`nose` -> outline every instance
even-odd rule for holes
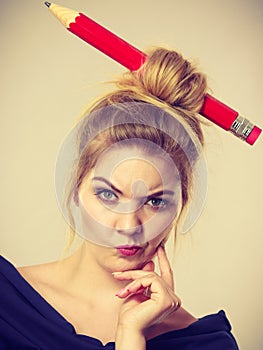
[[[116,229],[118,233],[128,235],[133,235],[137,234],[142,233],[142,223],[137,212],[132,212],[128,213],[118,214],[118,219],[116,225]]]

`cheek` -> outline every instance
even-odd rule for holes
[[[113,213],[102,204],[94,195],[90,195],[89,198],[91,198],[91,196],[95,197],[89,200],[84,200],[80,199],[80,209],[83,215],[83,217],[88,216],[92,217],[95,221],[104,225],[111,227],[113,227],[114,221],[114,217]]]
[[[89,195],[84,198],[80,196],[80,206],[81,206],[83,211],[85,211],[90,215],[94,217],[95,216],[100,216],[99,213],[101,213],[102,209],[103,209],[99,203],[97,203],[97,201],[94,195]]]
[[[78,232],[80,236],[89,241],[98,245],[109,247],[116,246],[115,231],[114,226],[111,220],[106,216],[104,212],[105,208],[101,208],[98,204],[92,203],[87,204],[80,201],[78,209]]]
[[[148,255],[152,258],[154,257],[157,251],[157,249],[163,241],[165,243],[167,240],[171,231],[168,231],[168,230],[164,232],[160,234],[160,235],[148,242],[149,252],[148,250],[149,254]]]
[[[83,213],[85,212],[91,216],[95,218],[101,216],[101,211],[102,213],[103,208],[99,202],[91,187],[86,185],[87,186],[81,186],[79,190],[78,196],[79,200],[79,206],[80,208]]]
[[[173,225],[172,224],[170,225],[158,236],[156,238],[154,243],[158,245],[162,242],[166,242],[168,239],[170,235],[173,228]]]
[[[165,238],[170,232],[173,226],[174,220],[176,216],[176,212],[174,211],[162,211],[164,212],[159,211],[161,212],[156,212],[148,221],[144,223],[143,228],[144,228],[144,232],[145,240],[149,242],[150,241],[154,240],[155,238],[161,240]]]

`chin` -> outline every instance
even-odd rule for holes
[[[133,259],[127,258],[129,259],[124,258],[120,257],[122,258],[118,258],[113,264],[111,264],[110,268],[112,271],[113,272],[122,272],[130,270],[138,270],[142,269],[145,264],[148,260],[147,261],[138,259]]]
[[[131,270],[140,270],[150,261],[152,261],[155,255],[156,249],[153,253],[146,256],[137,257],[127,257],[129,258],[123,257],[119,257],[116,262],[115,267],[116,265],[116,272],[121,272]]]

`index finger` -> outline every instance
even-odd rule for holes
[[[174,290],[174,283],[173,272],[172,270],[168,259],[164,248],[162,247],[164,246],[159,246],[157,252],[159,267],[161,276],[164,281],[169,285],[172,290]]]

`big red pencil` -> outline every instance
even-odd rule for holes
[[[103,27],[85,15],[81,13],[62,7],[58,5],[45,2],[52,12],[68,30],[107,55],[132,71],[139,69],[145,61],[147,57],[144,53],[134,47],[122,39]]]
[[[147,55],[94,21],[85,15],[76,11],[47,2],[45,3],[51,11],[68,30],[96,48],[132,71],[136,71],[142,66],[146,59]],[[239,113],[208,94],[206,94],[203,105],[199,113],[225,130],[230,131],[236,136],[250,144],[253,145],[258,138],[262,130],[253,124],[248,120],[239,115]]]

